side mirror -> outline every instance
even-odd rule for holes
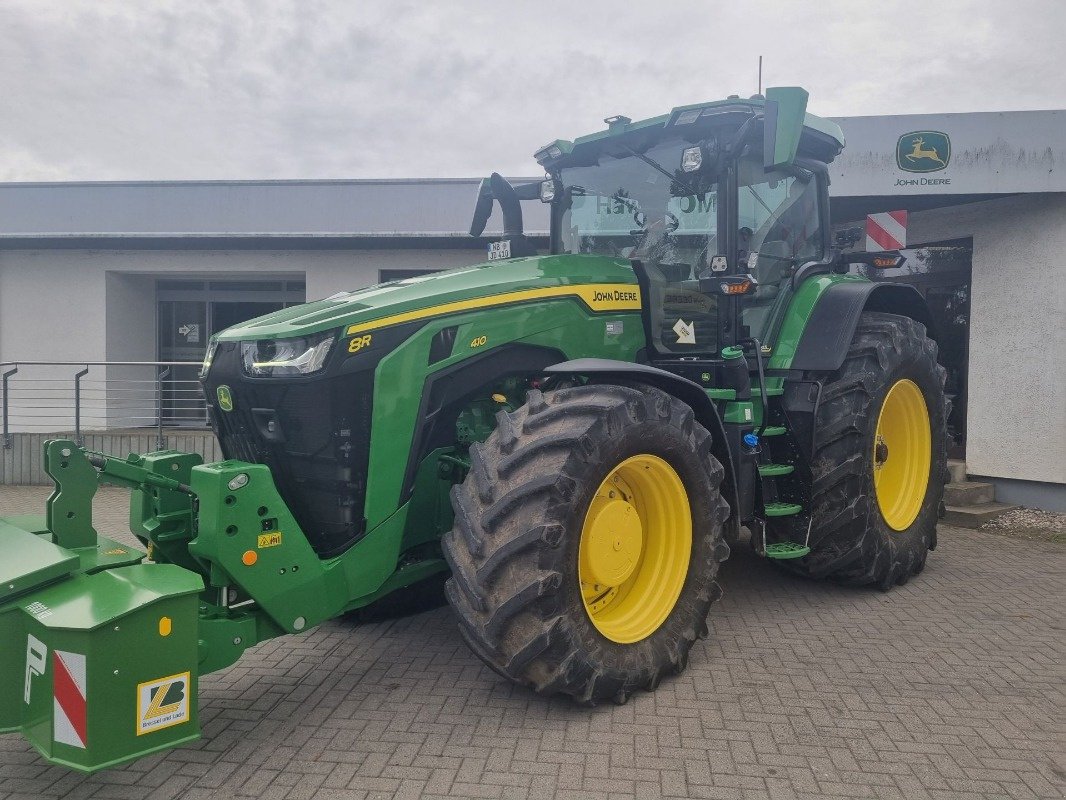
[[[804,123],[808,94],[805,90],[799,87],[776,87],[767,89],[764,110],[764,125],[763,129],[764,145],[763,160],[765,169],[769,171],[792,163],[796,157]]]

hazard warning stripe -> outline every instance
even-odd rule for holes
[[[867,219],[866,230],[867,237],[866,246],[867,251],[903,249],[906,245],[907,210],[888,212],[868,215]]]
[[[85,687],[85,655],[54,651],[54,694],[55,702],[54,737],[56,741],[76,747],[85,748],[87,739],[87,713]]]

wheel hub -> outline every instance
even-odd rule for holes
[[[889,453],[887,445],[882,437],[878,436],[875,448],[875,464],[878,469],[888,460]]]
[[[641,521],[634,505],[619,497],[605,498],[597,496],[588,512],[586,533],[587,539],[581,553],[583,571],[598,585],[611,587],[620,585],[630,577],[638,565],[643,547],[643,534]]]
[[[596,629],[609,640],[623,644],[637,642],[651,635],[666,621],[680,596],[687,575],[693,542],[693,526],[688,496],[680,476],[668,462],[654,455],[637,455],[624,460],[607,474],[589,505],[582,525],[578,561],[578,576],[585,610]]]

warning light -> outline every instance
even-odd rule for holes
[[[753,282],[748,279],[744,279],[737,281],[721,282],[721,290],[724,295],[742,295],[748,293],[753,286]]]
[[[159,619],[158,628],[160,637],[168,637],[172,632],[173,624],[171,618],[164,616]]]
[[[257,562],[258,556],[256,552],[252,550],[247,550],[249,551],[245,551],[242,557],[242,563],[247,566],[252,566]]]

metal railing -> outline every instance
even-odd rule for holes
[[[84,430],[156,429],[158,447],[164,447],[164,428],[207,427],[207,409],[198,377],[201,362],[162,361],[0,361],[0,412],[2,416],[2,447],[11,449],[14,432],[72,432],[76,441],[82,444]]]

